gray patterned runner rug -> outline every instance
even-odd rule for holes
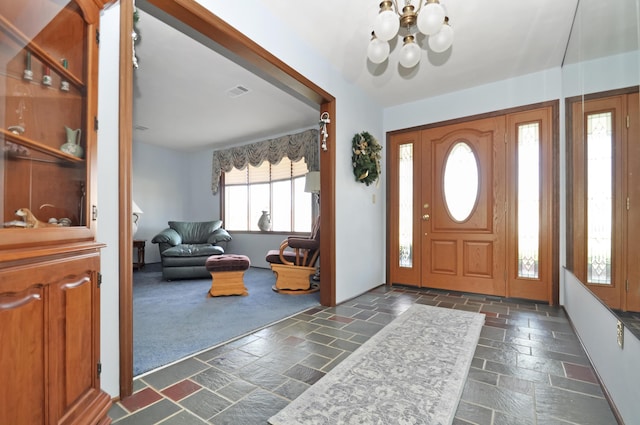
[[[452,423],[484,321],[484,314],[415,304],[367,341],[353,353],[281,411],[269,419],[271,425],[359,424],[376,425],[391,425],[448,424]]]

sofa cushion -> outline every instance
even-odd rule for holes
[[[166,257],[195,257],[216,255],[225,253],[222,247],[209,244],[181,244],[167,249],[161,254]],[[204,261],[201,262],[204,266]]]
[[[222,220],[214,220],[216,221],[197,222],[175,221],[169,221],[168,224],[171,229],[173,229],[181,235],[183,244],[202,244],[207,242],[207,239],[211,233],[222,227]]]

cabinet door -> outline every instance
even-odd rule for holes
[[[95,154],[97,99],[97,27],[89,22],[96,21],[97,9],[87,10],[88,1],[23,0],[19,1],[0,1],[0,130],[0,248],[18,243],[25,244],[37,244],[43,241],[93,239],[94,233],[91,206],[95,205],[95,193],[91,193],[95,180],[90,168]]]
[[[79,253],[0,268],[0,360],[3,378],[0,387],[0,424],[70,424],[87,423],[88,418],[98,419],[105,417],[110,404],[108,395],[100,391],[98,371],[99,353],[99,289],[97,283],[99,264],[99,251],[96,249]]]
[[[50,407],[52,417],[61,418],[62,423],[80,414],[73,410],[84,404],[85,398],[91,398],[99,388],[97,375],[98,355],[97,324],[99,300],[96,279],[97,263],[91,259],[69,260],[55,266],[60,272],[49,284],[50,331],[51,381]]]
[[[0,387],[0,424],[46,424],[46,413],[43,407],[45,403],[47,359],[46,350],[47,333],[46,324],[47,309],[45,303],[45,286],[38,284],[28,286],[21,284],[15,275],[4,279],[0,274],[0,284],[7,284],[0,287],[0,364],[2,368],[2,383]]]

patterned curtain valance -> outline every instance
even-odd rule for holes
[[[212,183],[211,188],[214,195],[218,192],[220,179],[222,172],[228,172],[234,168],[243,169],[249,164],[253,166],[258,166],[265,160],[273,164],[277,164],[286,156],[292,161],[297,161],[303,158],[309,171],[319,171],[318,130],[311,129],[303,132],[241,146],[234,147],[213,152],[212,167]]]

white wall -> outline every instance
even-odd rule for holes
[[[562,96],[561,85],[561,71],[559,67],[549,70],[484,85],[440,96],[422,100],[385,109],[384,114],[384,128],[385,132],[401,129],[484,113],[535,103],[558,99]]]
[[[134,238],[147,240],[145,261],[151,263],[160,261],[159,252],[156,245],[151,243],[152,238],[158,233],[167,227],[169,221],[207,221],[219,218],[219,208],[215,208],[211,203],[204,205],[200,203],[194,206],[192,199],[197,190],[193,188],[198,182],[198,178],[194,174],[199,166],[196,155],[134,141],[133,146],[133,166],[132,175],[133,197],[137,204],[143,212],[138,222],[139,228]]]
[[[286,30],[286,25],[272,24],[280,19],[257,3],[248,8],[241,3],[200,0],[199,3],[258,43],[267,50],[335,97],[337,101],[336,117],[330,117],[336,125],[336,140],[328,140],[329,148],[336,151],[336,191],[335,195],[336,217],[336,300],[340,302],[358,295],[384,282],[384,258],[385,252],[383,184],[377,188],[356,183],[351,170],[351,140],[354,134],[366,130],[383,143],[382,120],[382,109],[370,98],[348,81],[294,34]],[[376,194],[377,203],[372,202],[372,194]],[[364,69],[366,57],[363,51],[362,57]],[[371,261],[372,257],[379,260]]]
[[[569,315],[583,344],[587,349],[590,358],[613,400],[625,423],[630,424],[637,424],[640,417],[640,340],[625,328],[624,335],[624,348],[619,348],[617,344],[617,318],[570,272],[565,269],[564,276],[565,308]]]
[[[118,147],[119,140],[118,115],[119,101],[118,97],[119,89],[119,40],[118,33],[120,8],[118,3],[103,11],[101,18],[101,28],[112,29],[101,32],[101,40],[99,52],[99,75],[108,77],[99,79],[98,114],[99,123],[98,140],[98,212],[97,241],[108,244],[101,252],[101,272],[103,277],[101,288],[101,358],[103,369],[101,377],[101,387],[112,396],[117,396],[119,392],[119,249],[118,226],[119,200],[118,177],[119,162]]]

